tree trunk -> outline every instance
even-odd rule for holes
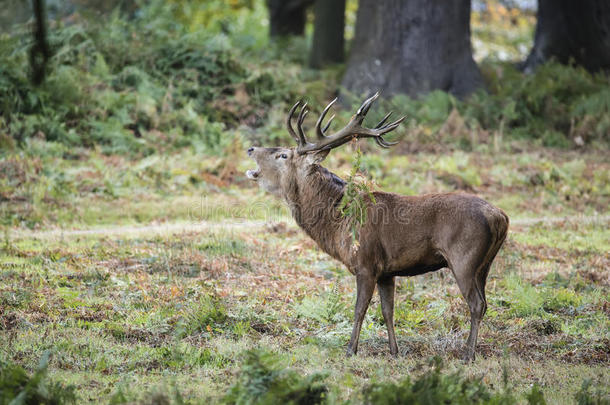
[[[316,0],[314,7],[314,31],[312,48],[310,58],[310,66],[314,68],[318,68],[330,63],[340,63],[344,61],[344,39],[345,17],[345,0]]]
[[[386,94],[404,93],[415,96],[437,89],[447,91],[459,96],[465,96],[483,84],[479,70],[473,59],[470,38],[470,0],[361,0],[357,14],[356,31],[346,72],[342,84],[347,90],[359,94],[382,90]]]
[[[543,63],[551,58],[555,58],[562,63],[567,63],[571,61],[582,66],[591,71],[610,68],[610,2],[606,0],[539,0],[534,45],[523,67],[526,72],[532,72],[536,66]]]
[[[35,42],[30,51],[30,62],[32,70],[32,80],[34,84],[39,85],[44,80],[46,73],[48,59],[50,58],[51,54],[47,38],[47,25],[46,4],[45,0],[33,0],[32,2],[36,23],[36,28],[34,34],[34,38]]]
[[[267,0],[270,20],[270,37],[278,37],[290,35],[295,35],[300,36],[304,35],[306,19],[306,8],[310,5],[313,0]]]

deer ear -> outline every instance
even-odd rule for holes
[[[318,164],[322,162],[326,157],[330,151],[330,149],[326,149],[328,150],[324,150],[308,153],[306,156],[306,160],[308,164]]]

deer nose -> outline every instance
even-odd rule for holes
[[[249,149],[248,147],[247,154],[250,156],[254,150],[254,147],[250,147]]]

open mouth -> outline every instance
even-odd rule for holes
[[[250,180],[257,181],[259,177],[260,173],[260,169],[258,167],[254,170],[247,170],[246,175]]]

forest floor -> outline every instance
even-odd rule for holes
[[[549,403],[569,403],[586,378],[607,395],[610,384],[610,199],[608,180],[610,166],[603,154],[539,149],[501,154],[455,151],[438,154],[365,153],[363,166],[381,189],[409,194],[456,190],[472,192],[503,208],[512,219],[509,235],[492,268],[487,286],[489,306],[480,334],[476,362],[464,366],[459,355],[468,331],[469,314],[451,273],[446,270],[398,281],[396,304],[396,326],[400,355],[391,358],[377,295],[371,305],[363,327],[358,355],[347,359],[344,353],[351,329],[355,296],[355,280],[342,266],[320,251],[294,224],[280,204],[248,183],[241,173],[252,165],[242,154],[226,160],[204,159],[188,153],[133,161],[91,153],[82,159],[13,157],[2,163],[24,181],[2,189],[3,240],[0,249],[0,352],[4,358],[33,370],[46,349],[52,353],[49,369],[50,379],[76,385],[79,401],[110,401],[115,397],[138,399],[146,391],[179,389],[184,398],[221,399],[240,372],[244,352],[256,347],[276,354],[284,366],[306,374],[322,371],[338,400],[353,399],[372,381],[394,381],[427,373],[431,356],[441,356],[446,372],[460,371],[463,375],[479,377],[492,388],[501,389],[505,369],[512,387],[522,394],[538,383]],[[343,177],[350,165],[349,150],[331,154],[327,166]],[[70,193],[53,192],[60,187]]]

